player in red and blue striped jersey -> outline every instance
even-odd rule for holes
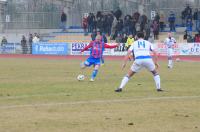
[[[106,48],[115,48],[119,45],[117,44],[113,45],[109,45],[106,43],[104,43],[100,40],[102,39],[100,35],[97,35],[95,40],[90,42],[91,43],[82,50],[80,51],[83,52],[89,49],[90,49],[90,55],[88,59],[87,57],[87,60],[83,63],[84,64],[80,67],[84,69],[86,67],[91,67],[89,66],[94,65],[94,69],[92,73],[90,81],[94,81],[95,77],[97,76],[98,70],[100,66],[101,62],[101,58],[103,54],[103,49]]]

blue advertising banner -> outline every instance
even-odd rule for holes
[[[1,47],[1,53],[8,54],[12,54],[16,53],[16,51],[20,46],[20,44],[18,43],[7,43],[2,46]]]
[[[39,43],[34,43],[32,46],[32,54],[39,55],[67,55],[68,48],[67,43],[45,43],[41,42]]]

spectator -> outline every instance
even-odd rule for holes
[[[133,18],[136,24],[139,20],[140,14],[139,12],[135,12],[133,15]]]
[[[105,33],[103,33],[101,34],[102,38],[102,42],[104,43],[108,43],[108,41]]]
[[[186,22],[185,23],[186,17],[186,11],[184,9],[181,13],[182,25],[183,26],[185,26]]]
[[[118,33],[121,34],[123,29],[123,20],[121,19],[119,19],[117,23],[116,29],[117,31],[115,35],[116,37]]]
[[[160,16],[157,12],[156,15],[154,19],[159,25],[160,22]]]
[[[93,32],[94,24],[94,17],[95,17],[93,13],[89,13],[89,15],[87,19],[89,20],[87,20],[88,22],[88,31],[89,33]]]
[[[66,31],[66,28],[67,16],[64,11],[63,11],[61,15],[61,27],[63,32]]]
[[[197,30],[199,33],[200,29],[200,10],[198,10],[197,19]]]
[[[97,30],[101,31],[102,33],[103,23],[103,19],[102,21],[103,17],[102,12],[99,11],[99,13],[98,11],[96,17],[97,21]]]
[[[189,43],[193,43],[194,41],[191,35],[188,35],[187,38],[187,42]]]
[[[94,41],[97,35],[97,32],[94,28],[93,31],[91,35],[92,42],[93,41]]]
[[[199,33],[195,35],[194,41],[197,43],[200,43],[200,31]]]
[[[195,28],[193,28],[197,31],[198,18],[198,9],[195,9],[195,11],[193,15],[193,17],[195,24],[194,23]]]
[[[32,54],[32,47],[33,39],[33,35],[31,34],[29,34],[29,45],[30,49],[29,47],[30,51],[30,54]]]
[[[183,38],[185,40],[187,40],[188,36],[187,30],[186,30],[184,35]]]
[[[107,19],[107,25],[108,23],[107,29],[108,27],[107,32],[110,37],[111,31],[111,29],[113,20],[113,16],[110,14],[108,14]]]
[[[1,46],[5,46],[8,42],[5,36],[4,35],[1,42]]]
[[[140,27],[140,23],[138,22],[135,24],[136,34],[141,31]]]
[[[121,45],[116,48],[118,52],[119,51],[122,51],[123,46],[122,41],[122,37],[120,33],[118,33],[116,39],[115,38],[116,42],[117,43],[121,43],[119,44]]]
[[[185,7],[186,18],[186,22],[189,21],[187,20],[192,18],[192,10],[188,4],[186,8]]]
[[[132,33],[130,36],[129,34],[127,41],[126,42],[126,46],[125,44],[127,51],[134,42],[134,39]]]
[[[150,20],[148,20],[146,25],[145,26],[144,31],[145,29],[145,38],[143,39],[148,40],[149,39],[151,32],[151,27]]]
[[[192,25],[192,19],[188,19],[187,23],[186,24],[186,28],[188,35],[192,36],[192,27],[193,23]]]
[[[122,51],[125,51],[125,43],[126,43],[128,38],[126,33],[124,33],[122,38],[123,48],[122,46]]]
[[[146,15],[142,15],[140,19],[141,19],[140,26],[140,30],[142,33],[145,29],[145,27],[147,23],[147,16]]]
[[[22,36],[21,45],[23,54],[27,54],[28,49],[27,45],[27,41],[25,37],[26,36]]]
[[[114,18],[111,29],[111,35],[110,39],[113,40],[114,40],[116,36],[115,37],[117,29],[117,27],[116,29],[118,22],[118,21],[116,17],[114,17]]]
[[[160,16],[160,31],[164,31],[164,28],[165,18],[163,13],[161,13]]]
[[[171,11],[169,16],[168,19],[170,29],[170,33],[171,32],[175,31],[175,22],[176,18],[174,13],[175,12]]]
[[[132,33],[131,32],[130,30],[131,20],[131,16],[130,15],[126,15],[124,18],[124,26],[123,24],[124,28],[124,31],[128,34]]]
[[[158,40],[159,30],[159,23],[158,25],[157,21],[154,20],[152,26],[154,37],[155,40]]]
[[[87,33],[87,29],[88,25],[87,18],[88,17],[84,16],[82,22],[82,26],[84,30],[84,34],[85,36],[89,33]]]
[[[35,33],[32,41],[34,43],[38,43],[40,41],[39,36],[37,33]]]

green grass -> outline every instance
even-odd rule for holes
[[[89,78],[92,68],[86,69],[84,72],[86,79],[80,82],[76,81],[76,76],[81,73],[79,67],[80,61],[76,60],[59,60],[37,59],[0,59],[0,132],[200,132],[200,83],[199,79],[200,75],[199,69],[200,63],[190,62],[181,62],[175,63],[175,68],[170,70],[166,68],[167,62],[160,62],[161,66],[159,70],[162,84],[161,85],[165,92],[161,93],[156,92],[152,75],[148,72],[144,70],[132,78],[126,86],[122,93],[115,93],[114,91],[119,85],[123,77],[129,68],[129,65],[123,72],[121,69],[121,61],[106,61],[106,65],[101,68],[95,82],[89,82]]]

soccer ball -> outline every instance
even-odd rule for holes
[[[85,78],[85,76],[81,74],[80,73],[77,77],[78,82],[79,81],[83,81]]]

